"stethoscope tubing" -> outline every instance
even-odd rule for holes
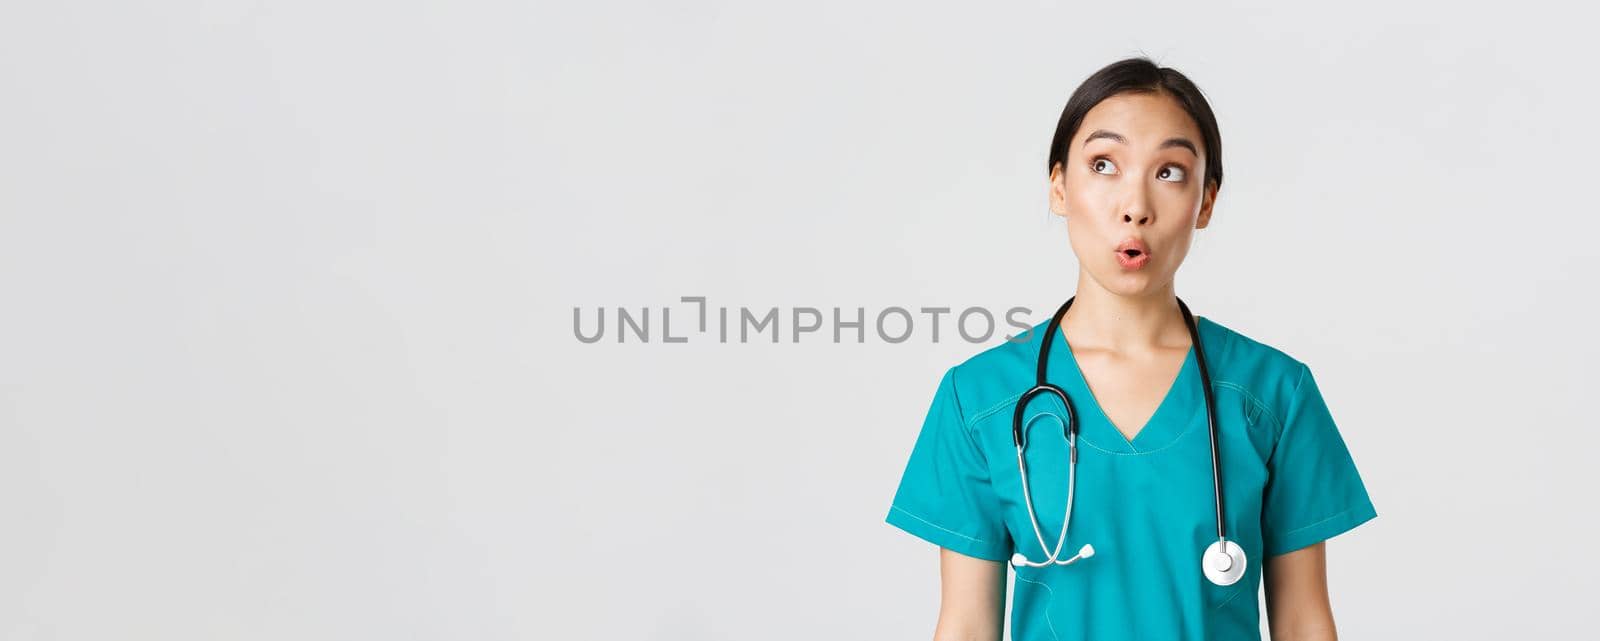
[[[1194,347],[1202,384],[1204,398],[1207,410],[1208,429],[1213,476],[1215,516],[1219,543],[1226,541],[1224,498],[1222,491],[1222,483],[1218,439],[1215,421],[1214,401],[1211,380],[1196,323],[1189,309],[1180,297],[1176,299],[1184,316]]]
[[[1036,567],[1069,564],[1092,555],[1092,546],[1085,546],[1083,553],[1065,561],[1059,559],[1060,549],[1064,544],[1072,513],[1077,457],[1077,438],[1079,430],[1075,409],[1065,391],[1047,381],[1048,358],[1052,342],[1065,314],[1075,300],[1073,295],[1053,315],[1042,340],[1037,364],[1035,385],[1019,397],[1013,413],[1013,439],[1017,454],[1019,472],[1026,508],[1037,539],[1047,558],[1041,562],[1028,560],[1020,554],[1014,555],[1014,564]],[[1069,448],[1069,475],[1067,507],[1059,539],[1054,549],[1046,544],[1032,504],[1025,463],[1026,434],[1023,425],[1024,408],[1032,398],[1043,393],[1056,396],[1066,410],[1067,418],[1063,429]],[[1178,303],[1191,337],[1200,374],[1206,408],[1214,492],[1215,520],[1219,547],[1226,549],[1226,527],[1221,467],[1211,380],[1196,322],[1187,305],[1178,297]]]

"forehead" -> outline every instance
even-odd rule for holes
[[[1172,96],[1159,93],[1122,93],[1103,100],[1088,111],[1074,136],[1075,146],[1080,146],[1085,137],[1096,130],[1103,129],[1118,133],[1127,138],[1130,145],[1137,147],[1153,146],[1170,137],[1189,137],[1197,146],[1204,145],[1198,125]]]

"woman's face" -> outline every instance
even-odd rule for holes
[[[1082,269],[1102,287],[1115,294],[1136,296],[1165,290],[1188,251],[1194,230],[1208,225],[1216,190],[1205,183],[1204,144],[1197,125],[1172,97],[1159,93],[1123,93],[1104,100],[1089,110],[1073,137],[1064,167],[1059,163],[1050,174],[1051,211],[1067,219],[1070,243]]]

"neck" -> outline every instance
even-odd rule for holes
[[[1080,269],[1076,298],[1061,323],[1063,333],[1071,337],[1071,346],[1078,348],[1136,354],[1152,352],[1162,347],[1190,343],[1188,331],[1175,296],[1175,285],[1169,280],[1164,286],[1136,295],[1117,294],[1102,287],[1084,271]]]

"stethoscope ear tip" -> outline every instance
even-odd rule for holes
[[[1079,551],[1079,557],[1086,559],[1092,557],[1095,553],[1093,546],[1089,544],[1085,544]]]
[[[1011,559],[1011,565],[1019,567],[1026,563],[1025,557],[1020,553],[1014,553]]]

